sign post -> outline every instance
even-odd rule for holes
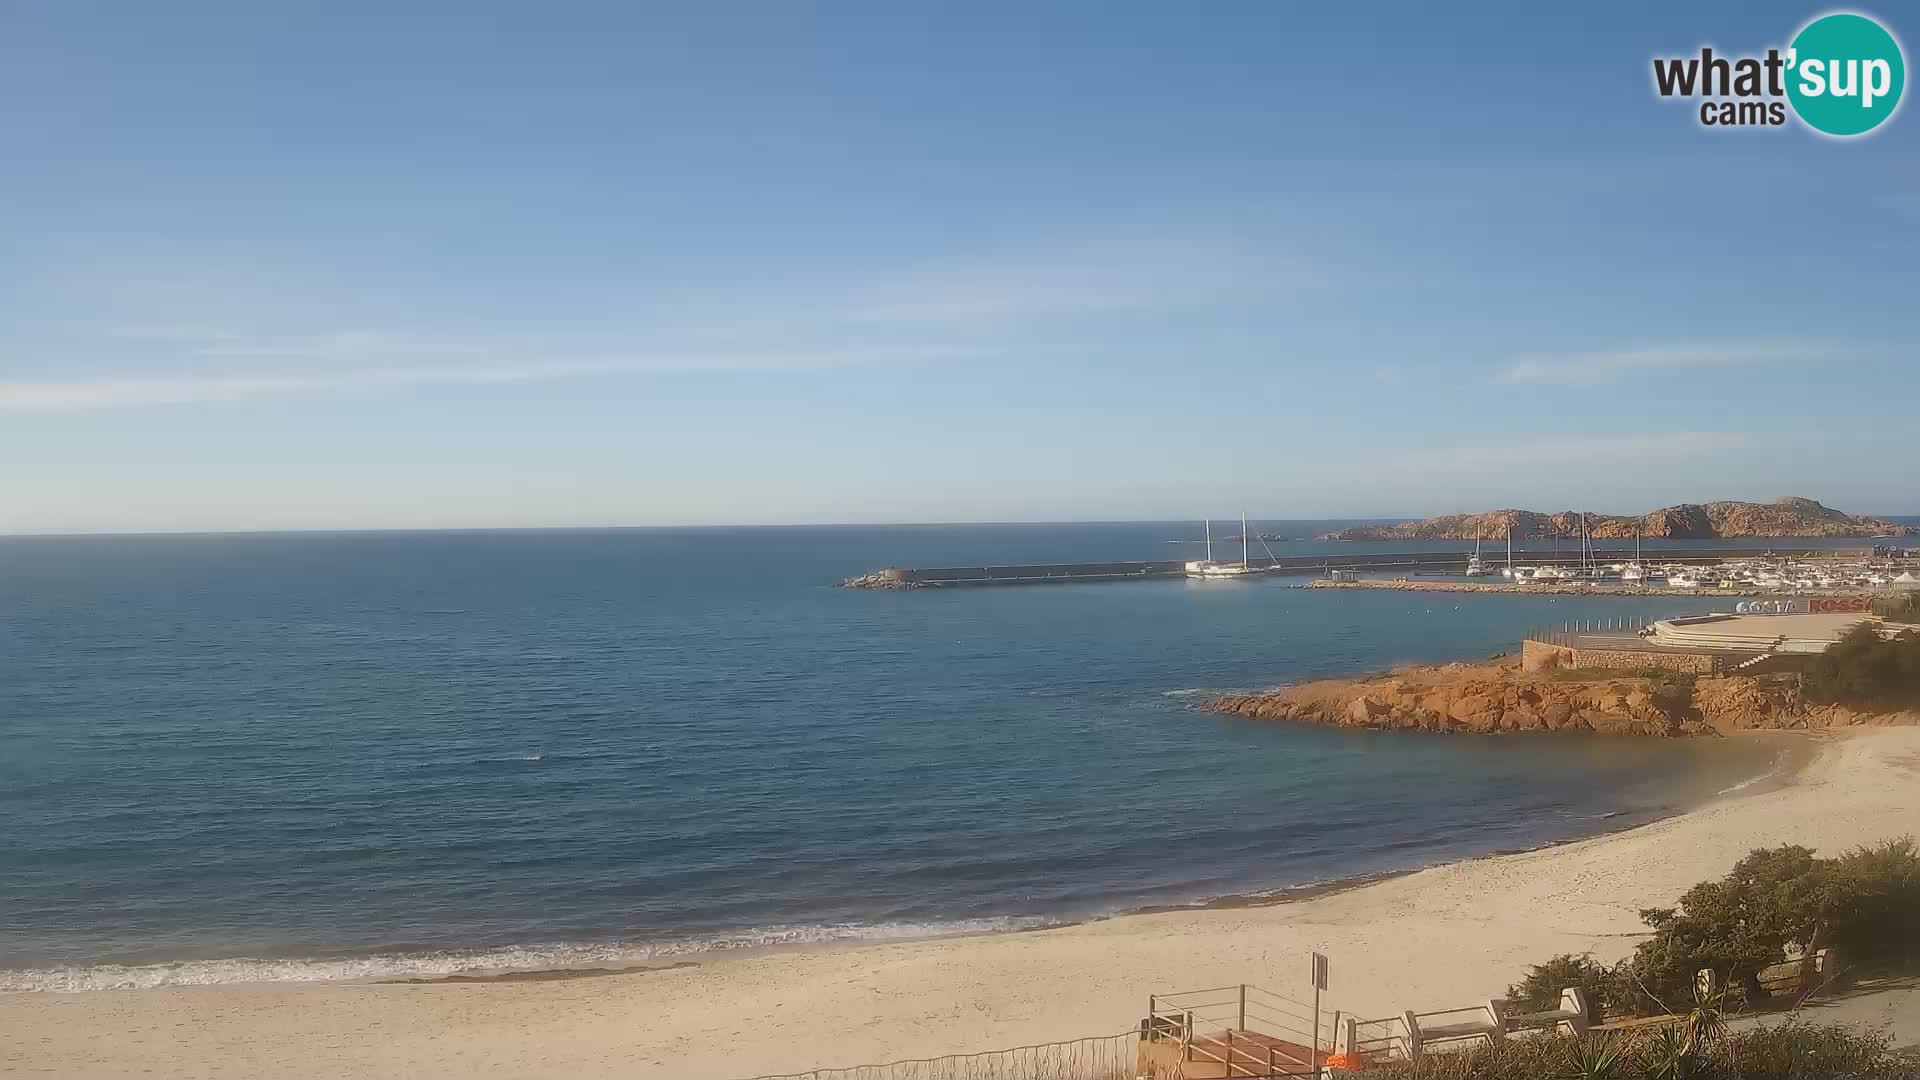
[[[1319,1044],[1321,994],[1328,986],[1328,958],[1323,954],[1312,952],[1312,982],[1314,990],[1313,1012],[1314,1016],[1311,1054],[1312,1074],[1316,1080],[1321,1077],[1321,1052]]]

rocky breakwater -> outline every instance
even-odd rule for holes
[[[1522,671],[1518,659],[1504,658],[1484,663],[1405,667],[1370,677],[1311,681],[1260,693],[1223,695],[1204,704],[1215,711],[1262,720],[1289,721],[1348,728],[1482,734],[1567,731],[1642,736],[1680,737],[1759,729],[1784,730],[1920,724],[1920,714],[1908,712],[1877,713],[1805,701],[1798,675],[1694,677],[1658,671],[1645,676],[1571,672],[1533,673]]]
[[[900,572],[893,570],[879,570],[843,580],[841,586],[845,588],[883,590],[907,590],[923,588],[924,584],[905,578]]]

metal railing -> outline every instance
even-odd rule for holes
[[[1313,1006],[1250,984],[1239,985],[1150,997],[1148,1014],[1141,1024],[1141,1039],[1178,1043],[1182,1061],[1211,1063],[1227,1078],[1317,1076],[1329,1049],[1320,1038],[1320,1022]]]
[[[1402,1016],[1370,1020],[1348,1019],[1340,1051],[1356,1062],[1372,1062],[1409,1059],[1412,1055],[1411,1042]]]
[[[1139,1038],[1134,1031],[1123,1034],[1024,1046],[978,1053],[952,1055],[757,1077],[753,1080],[1131,1080],[1139,1074]]]
[[[1644,619],[1628,616],[1595,619],[1571,620],[1562,623],[1532,627],[1522,637],[1540,642],[1568,647],[1575,647],[1581,644],[1581,637],[1590,634],[1637,634],[1648,625]]]

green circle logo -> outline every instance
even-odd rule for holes
[[[1898,43],[1878,22],[1859,14],[1833,13],[1815,20],[1800,31],[1789,47],[1787,94],[1798,117],[1810,126],[1825,134],[1843,137],[1861,135],[1880,125],[1896,111],[1904,88],[1904,58]]]

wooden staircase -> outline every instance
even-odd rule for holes
[[[1275,1080],[1290,1077],[1312,1077],[1323,1070],[1331,1045],[1332,1024],[1322,1029],[1316,1004],[1303,1003],[1249,984],[1171,995],[1153,995],[1148,1014],[1140,1023],[1142,1076],[1179,1077],[1183,1080]],[[1316,1052],[1313,1042],[1321,1041],[1321,1049]]]
[[[1311,1047],[1260,1032],[1232,1029],[1197,1037],[1189,1044],[1191,1055],[1183,1070],[1184,1080],[1230,1080],[1234,1078],[1273,1078],[1313,1076]]]

